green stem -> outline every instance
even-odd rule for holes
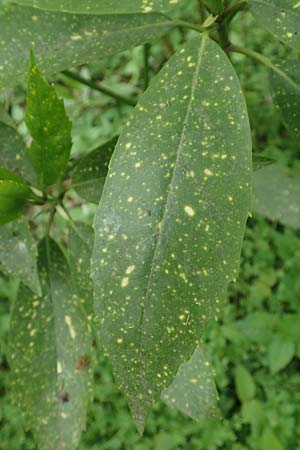
[[[175,25],[179,26],[180,27],[188,28],[201,33],[208,30],[209,27],[203,27],[200,25],[195,24],[181,20],[177,20],[177,19],[173,21]]]
[[[239,11],[244,10],[248,3],[247,1],[241,1],[230,7],[229,7],[222,12],[219,16],[217,20],[218,23],[221,23],[225,21],[223,20],[231,20]]]
[[[295,82],[283,71],[279,68],[274,65],[268,58],[261,54],[257,52],[250,50],[251,49],[240,47],[232,44],[228,47],[227,51],[231,51],[242,54],[246,56],[250,57],[254,60],[262,64],[268,68],[272,70],[278,74],[288,82],[294,85],[295,85]]]
[[[51,208],[50,213],[50,214],[46,230],[46,237],[48,237],[50,233],[56,211],[56,205],[55,205]]]
[[[80,232],[75,223],[72,217],[68,211],[67,209],[61,201],[59,205],[61,207],[63,211],[66,215],[71,226],[75,232],[81,240],[85,241],[85,239]]]
[[[63,71],[62,73],[67,77],[87,86],[94,90],[95,90],[115,99],[116,100],[120,102],[131,106],[135,106],[136,105],[136,101],[130,98],[124,96],[108,88],[98,84],[96,82],[88,80],[84,78],[79,75],[69,71]]]

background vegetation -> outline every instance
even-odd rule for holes
[[[254,213],[248,223],[242,257],[240,274],[236,284],[232,286],[221,319],[211,324],[205,336],[206,347],[215,368],[223,420],[195,422],[160,403],[151,414],[143,439],[137,434],[124,399],[116,389],[108,362],[103,355],[95,370],[95,401],[90,407],[88,430],[83,436],[79,450],[151,450],[248,450],[300,450],[300,316],[300,246],[299,233],[278,223],[272,223]],[[268,75],[264,67],[240,55],[233,55],[232,59],[240,77],[246,97],[253,134],[254,152],[276,160],[288,166],[299,167],[299,143],[289,136],[276,112],[269,92]],[[119,133],[132,108],[62,75],[56,80],[59,94],[64,97],[68,112],[73,121],[74,155],[90,151]],[[148,47],[150,66],[146,73],[144,62],[145,49],[141,47],[82,68],[80,72],[83,77],[104,81],[105,85],[134,100],[143,89],[148,77],[152,77],[188,34],[177,29],[164,38]],[[9,367],[5,356],[10,307],[16,295],[17,284],[2,276],[0,280],[0,450],[23,450],[36,449],[31,435],[23,431],[20,412],[9,403]],[[288,51],[266,33],[259,29],[247,11],[232,22],[231,39],[235,44],[260,50],[275,62]],[[26,139],[27,133],[23,120],[25,92],[21,87],[3,94],[1,101],[19,125],[19,129]],[[72,197],[74,218],[91,223],[95,207]],[[194,21],[195,1],[183,10],[181,16]]]

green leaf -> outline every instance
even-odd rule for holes
[[[7,275],[17,277],[34,292],[39,295],[41,294],[41,289],[37,269],[37,253],[36,244],[31,234],[27,221],[20,219],[19,220],[0,227],[0,265],[1,271]]]
[[[245,103],[238,80],[225,53],[205,35],[194,39],[177,52],[153,81],[135,109],[114,151],[100,204],[95,219],[95,242],[92,274],[95,286],[95,310],[103,344],[111,359],[118,384],[127,397],[138,428],[142,431],[146,415],[162,390],[171,383],[180,364],[190,357],[199,341],[208,320],[216,314],[225,295],[228,284],[237,275],[243,234],[251,200],[251,145],[249,125]]]
[[[251,400],[244,402],[242,406],[242,411],[243,421],[250,424],[256,429],[260,429],[266,421],[266,414],[265,405],[260,401],[256,399],[251,399]]]
[[[283,446],[277,437],[274,433],[270,428],[266,428],[263,433],[261,437],[260,444],[260,450],[284,450]]]
[[[9,171],[4,168],[0,168],[0,226],[13,220],[14,220],[21,215],[27,203],[27,201],[31,193],[31,191],[29,187],[23,179]]]
[[[77,162],[71,175],[72,181],[72,186],[79,195],[80,197],[89,202],[98,203],[100,199],[108,169],[108,165],[116,145],[117,139],[114,139],[98,148],[82,158]]]
[[[1,68],[0,73],[0,87],[12,86],[25,80],[29,61],[29,51],[33,44],[37,63],[41,71],[47,76],[75,66],[97,60],[150,41],[164,34],[173,27],[173,23],[164,16],[159,14],[110,15],[103,16],[83,15],[75,15],[68,13],[42,11],[35,8],[16,6],[11,6],[4,14],[0,15],[0,36],[1,40],[0,53]]]
[[[220,418],[220,413],[218,407],[218,396],[215,383],[213,370],[201,346],[198,346],[192,356],[190,360],[181,365],[173,381],[169,387],[162,392],[161,397],[164,402],[170,406],[174,407],[195,420],[216,418]]]
[[[23,141],[16,129],[11,119],[4,111],[0,110],[0,146],[1,150],[0,155],[0,165],[11,171],[12,171],[21,176],[27,181],[33,184],[35,183],[35,175],[28,156],[27,150]]]
[[[243,403],[253,399],[256,390],[255,383],[252,376],[248,370],[244,367],[240,365],[235,368],[234,374],[236,390],[237,395],[240,401]]]
[[[285,44],[297,50],[300,50],[300,5],[299,0],[249,0],[253,14],[260,25],[274,35],[274,36]]]
[[[253,176],[253,186],[254,203],[253,205],[254,211],[273,221],[278,221],[283,224],[296,229],[300,229],[300,173],[279,165],[280,164],[274,164],[256,171]]]
[[[275,103],[281,114],[283,122],[287,128],[296,138],[300,138],[300,60],[290,60],[280,66],[281,71],[270,71],[270,77],[272,93]]]
[[[205,4],[206,4],[213,14],[217,15],[221,13],[224,8],[223,0],[205,0]]]
[[[276,336],[271,343],[268,350],[268,361],[271,373],[274,374],[278,372],[287,366],[291,361],[295,353],[295,344],[293,341],[284,339],[280,336]]]
[[[13,400],[22,410],[26,420],[27,427],[33,429],[39,450],[72,450],[77,447],[82,430],[85,428],[87,407],[91,389],[92,375],[89,365],[91,350],[91,339],[86,320],[82,313],[80,299],[71,283],[69,269],[66,259],[54,241],[46,239],[39,246],[39,270],[43,293],[41,297],[35,295],[25,286],[21,285],[17,300],[14,306],[11,323],[10,359],[12,368],[12,380]]]
[[[79,295],[84,308],[90,319],[93,314],[93,285],[91,277],[91,259],[94,240],[94,233],[92,227],[82,223],[76,223],[74,228],[71,227],[69,231],[68,253],[70,264],[70,268],[72,277],[77,287],[77,291]]]
[[[161,12],[165,12],[178,5],[183,4],[185,0],[104,0],[84,0],[86,1],[78,0],[16,0],[16,4],[34,6],[42,9],[58,11],[64,11],[74,13],[79,13],[98,14],[102,15],[109,14],[123,14],[138,13]]]
[[[72,144],[71,135],[71,129],[72,125],[65,112],[63,100],[58,98],[54,86],[50,86],[47,81],[43,78],[36,64],[32,55],[28,79],[27,108],[25,121],[32,137],[33,141],[29,150],[29,155],[33,166],[38,176],[39,184],[42,187],[48,186],[54,183],[63,176],[70,154]]]

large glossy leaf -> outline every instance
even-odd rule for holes
[[[7,223],[15,219],[22,214],[29,197],[30,197],[31,191],[29,187],[25,181],[20,177],[4,168],[0,168],[0,225]]]
[[[282,64],[280,68],[283,72],[270,70],[270,74],[272,93],[275,103],[281,114],[283,121],[287,128],[296,138],[300,138],[300,60],[290,60]]]
[[[39,450],[71,450],[76,448],[82,431],[85,427],[87,407],[91,386],[91,371],[89,364],[91,349],[91,340],[86,320],[81,310],[80,299],[71,283],[68,265],[58,246],[51,240],[45,239],[39,246],[39,268],[43,294],[41,297],[35,295],[25,286],[21,286],[13,311],[11,325],[10,359],[12,368],[12,378],[13,400],[22,410],[25,416],[27,427],[33,430]]]
[[[296,229],[300,229],[300,173],[275,164],[263,168],[255,172],[253,181],[254,185],[253,189],[254,201],[254,211],[273,221],[277,221]]]
[[[163,12],[167,11],[173,7],[184,3],[184,0],[106,0],[62,0],[16,0],[16,3],[32,6],[48,10],[65,11],[75,13],[102,14],[121,14],[159,12]]]
[[[158,14],[111,15],[97,16],[44,11],[29,7],[11,6],[4,14],[0,15],[0,37],[1,41],[0,52],[0,87],[13,85],[24,81],[29,63],[29,51],[33,43],[38,66],[45,75],[51,75],[63,70],[85,63],[97,60],[147,42],[167,32],[173,25],[165,16]]]
[[[43,188],[54,183],[62,177],[70,155],[72,143],[71,136],[71,123],[65,112],[63,100],[58,98],[54,86],[49,85],[47,81],[44,79],[35,63],[33,55],[32,54],[28,80],[27,106],[25,122],[33,139],[29,152],[29,156],[38,176],[39,185]]]
[[[299,0],[249,0],[253,14],[261,26],[265,28],[281,41],[287,45],[300,51],[300,7]]]
[[[181,365],[173,381],[169,387],[161,393],[161,397],[164,402],[170,406],[174,407],[195,420],[216,418],[220,418],[220,413],[218,407],[218,396],[215,384],[212,367],[200,345],[196,349],[191,358],[188,362]]]
[[[0,227],[0,265],[1,271],[7,275],[13,276],[18,278],[34,292],[37,294],[41,294],[41,289],[37,269],[37,253],[36,244],[30,232],[28,224],[25,220],[20,219],[9,224]]]
[[[26,180],[34,184],[35,180],[34,172],[30,163],[25,145],[21,137],[17,131],[11,119],[5,112],[0,110],[0,164],[1,166],[22,176]]]
[[[111,358],[117,382],[127,397],[139,430],[143,429],[145,418],[154,401],[173,379],[180,364],[190,358],[199,340],[207,321],[215,315],[225,294],[228,283],[237,275],[243,234],[250,205],[251,179],[251,145],[249,125],[245,103],[238,80],[230,63],[221,49],[205,35],[194,39],[179,50],[153,82],[136,107],[119,141],[111,161],[107,179],[95,221],[95,244],[93,256],[93,276],[95,287],[95,309],[103,344]]]
[[[72,173],[72,186],[81,197],[87,201],[94,203],[98,203],[100,199],[104,184],[108,169],[108,165],[118,139],[113,139],[113,140],[93,151],[79,160],[76,164]]]

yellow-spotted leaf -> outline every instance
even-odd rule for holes
[[[70,155],[72,143],[71,136],[71,123],[65,111],[63,100],[58,98],[54,86],[49,85],[40,72],[36,64],[32,53],[28,79],[27,107],[25,120],[28,128],[33,139],[29,152],[29,156],[33,166],[37,174],[39,185],[43,188],[54,183],[62,177]]]
[[[172,22],[163,15],[154,13],[146,14],[116,14],[100,16],[89,14],[75,14],[51,11],[45,11],[26,6],[12,5],[0,17],[0,87],[12,86],[25,80],[29,61],[29,52],[33,45],[38,66],[46,76],[86,63],[97,60],[150,41],[162,35],[172,28]]]
[[[35,183],[35,175],[29,159],[27,149],[12,120],[3,110],[0,110],[0,165],[13,172],[23,177],[27,182]]]
[[[77,161],[71,174],[72,182],[72,188],[78,193],[80,197],[89,202],[95,203],[99,202],[104,184],[108,169],[108,165],[116,145],[117,139],[115,138],[95,150]]]
[[[287,45],[295,49],[300,50],[300,4],[299,0],[249,0],[251,10],[259,24],[270,32],[278,39]]]
[[[81,301],[72,283],[67,261],[55,242],[46,238],[39,246],[39,271],[42,288],[42,296],[35,295],[25,286],[21,285],[13,310],[11,323],[10,360],[12,371],[12,394],[15,404],[20,407],[25,417],[27,427],[33,431],[39,450],[72,450],[76,448],[86,423],[87,406],[91,391],[92,376],[90,367],[91,347],[91,338],[86,319],[82,312]]]
[[[139,430],[143,430],[145,419],[153,403],[173,380],[180,365],[191,357],[207,323],[219,310],[229,282],[237,276],[244,229],[251,201],[251,138],[246,106],[239,82],[227,57],[216,43],[205,35],[190,41],[176,53],[153,81],[137,105],[122,134],[112,157],[104,189],[95,220],[95,243],[92,261],[92,274],[95,286],[95,311],[102,342],[112,362],[117,383],[128,398],[129,404]]]
[[[283,122],[292,135],[299,139],[300,137],[300,60],[287,60],[285,63],[281,64],[279,71],[270,70],[270,75],[272,94],[276,105],[281,115]]]
[[[7,275],[17,277],[34,292],[37,294],[41,294],[41,289],[37,269],[37,251],[36,244],[31,234],[27,220],[20,219],[0,227],[0,270]]]
[[[83,13],[103,15],[108,14],[125,14],[138,13],[161,12],[166,12],[174,7],[184,3],[187,0],[107,0],[84,0],[86,1],[78,0],[16,0],[16,3],[35,7],[48,10],[63,11],[74,13]]]
[[[212,367],[200,344],[196,349],[189,361],[181,365],[173,381],[169,387],[162,392],[161,397],[164,402],[170,406],[174,407],[195,420],[209,419],[216,418],[220,418],[220,413],[218,407],[218,397]]]

